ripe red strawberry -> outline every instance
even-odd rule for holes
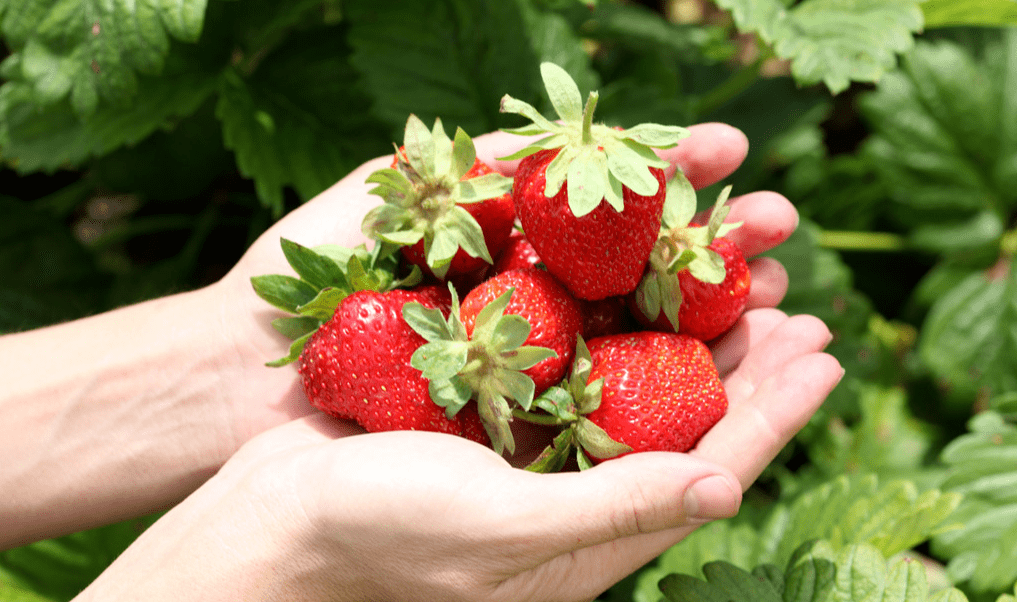
[[[668,163],[655,157],[652,148],[670,148],[689,133],[683,128],[645,123],[626,130],[591,123],[598,95],[592,91],[584,109],[579,89],[563,69],[546,62],[540,68],[549,95],[561,120],[556,123],[545,119],[530,105],[506,95],[502,101],[502,111],[522,114],[534,121],[533,125],[509,131],[530,135],[547,132],[548,136],[507,158],[522,158],[514,178],[512,194],[516,211],[525,233],[549,271],[579,299],[593,300],[630,293],[638,284],[659,231],[665,195],[664,169]]]
[[[541,261],[536,251],[523,233],[514,228],[500,254],[495,258],[492,273],[497,274],[511,270],[528,268],[536,266]]]
[[[678,313],[678,332],[689,335],[704,341],[711,341],[727,331],[738,319],[744,310],[751,283],[751,273],[739,248],[727,238],[717,238],[707,247],[723,258],[726,274],[723,281],[715,284],[698,280],[687,270],[678,272],[677,277],[679,282],[682,298]],[[673,332],[674,328],[663,312],[652,322],[640,311],[634,309],[633,313],[644,326],[656,330]]]
[[[369,431],[408,430],[425,430],[455,434],[485,444],[489,441],[476,409],[467,409],[450,419],[446,417],[444,409],[433,403],[429,395],[429,382],[410,363],[411,357],[426,341],[403,320],[402,311],[404,304],[414,301],[447,314],[452,300],[448,292],[440,287],[427,286],[409,290],[394,290],[384,293],[369,291],[354,292],[340,303],[331,319],[320,327],[308,340],[299,359],[299,369],[307,397],[313,406],[334,416],[353,420]]]
[[[561,381],[573,360],[577,336],[582,333],[583,321],[579,303],[547,272],[534,268],[525,268],[501,273],[479,285],[463,299],[459,315],[468,333],[472,338],[478,314],[483,308],[508,291],[513,291],[504,312],[523,317],[530,324],[531,329],[523,344],[548,348],[556,353],[556,357],[549,358],[522,372],[533,379],[536,395]]]
[[[669,193],[662,230],[648,263],[648,267],[638,287],[628,298],[632,313],[640,324],[649,329],[687,334],[708,342],[728,330],[744,311],[751,283],[751,274],[739,247],[723,236],[739,225],[723,223],[730,209],[725,205],[730,187],[724,189],[715,204],[706,225],[691,224],[696,205],[695,194],[688,182],[683,186],[669,185]]]
[[[705,433],[726,413],[727,399],[710,351],[701,340],[676,333],[639,332],[599,338],[589,341],[589,351],[592,361],[589,382],[604,378],[599,407],[585,416],[589,421],[598,426],[613,440],[626,444],[634,451],[663,451],[684,452],[692,448]]]
[[[509,193],[512,180],[499,174],[478,159],[471,139],[461,129],[457,130],[454,142],[446,136],[440,120],[436,120],[433,130],[429,130],[416,116],[411,115],[407,122],[403,146],[397,151],[392,167],[375,171],[366,181],[379,185],[370,192],[383,197],[385,203],[371,210],[365,218],[362,229],[368,236],[401,247],[405,258],[424,272],[443,280],[476,271],[493,263],[493,258],[504,245],[515,221],[515,210]]]

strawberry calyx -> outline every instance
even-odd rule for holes
[[[534,400],[533,405],[539,411],[515,410],[514,417],[538,424],[563,427],[554,440],[525,469],[535,472],[558,472],[574,453],[580,470],[593,466],[590,456],[601,460],[611,458],[633,450],[630,446],[612,439],[602,428],[585,417],[600,407],[604,381],[603,377],[589,382],[592,366],[591,354],[583,338],[578,336],[575,357],[570,374],[561,384],[550,388]]]
[[[626,130],[592,122],[599,95],[597,91],[591,91],[584,106],[578,86],[564,69],[553,63],[541,63],[541,75],[552,104],[559,118],[556,122],[549,120],[530,104],[505,94],[501,102],[500,112],[519,114],[531,120],[533,124],[503,131],[521,135],[547,135],[503,160],[520,159],[544,150],[561,149],[546,168],[545,196],[551,198],[566,185],[570,209],[576,217],[581,217],[591,212],[605,199],[619,213],[624,210],[623,187],[641,196],[652,196],[658,192],[659,183],[649,168],[667,168],[669,163],[657,157],[652,148],[671,148],[691,133],[686,128],[656,124],[640,124]]]
[[[524,345],[532,327],[523,316],[504,313],[514,289],[510,289],[487,305],[478,313],[471,337],[460,317],[459,299],[454,287],[449,286],[452,297],[452,309],[447,319],[437,310],[425,308],[420,303],[407,303],[403,308],[403,319],[428,342],[416,350],[411,359],[411,365],[430,381],[429,391],[432,401],[446,410],[446,416],[451,419],[472,400],[476,400],[479,415],[496,452],[514,453],[515,445],[510,426],[513,407],[530,410],[536,389],[532,378],[522,372],[543,361],[558,356],[553,350],[543,347]]]
[[[462,205],[480,202],[505,195],[511,190],[512,180],[496,172],[463,179],[476,163],[476,151],[471,138],[459,127],[453,140],[447,136],[440,119],[436,119],[433,128],[429,129],[417,116],[410,115],[405,128],[403,148],[396,148],[395,166],[376,170],[365,180],[377,186],[369,192],[381,197],[385,202],[369,211],[362,224],[362,230],[369,237],[400,246],[409,246],[423,240],[425,258],[428,266],[437,277],[444,278],[455,254],[460,248],[471,256],[493,263],[480,224]]]
[[[675,330],[679,327],[679,310],[683,299],[678,276],[679,272],[688,271],[693,278],[705,283],[718,284],[726,277],[724,258],[709,247],[715,239],[724,236],[742,223],[724,223],[731,207],[726,205],[732,186],[725,187],[718,196],[706,225],[696,225],[692,223],[697,207],[695,191],[680,170],[668,184],[660,234],[650,255],[646,271],[634,293],[637,308],[651,322],[656,321],[662,312]]]
[[[266,363],[270,366],[279,367],[296,361],[308,340],[320,326],[329,320],[342,300],[356,291],[369,290],[380,292],[413,286],[422,280],[422,274],[416,266],[406,277],[398,277],[398,260],[395,246],[385,243],[378,243],[369,251],[364,244],[350,249],[337,245],[323,245],[311,248],[282,237],[281,246],[285,257],[297,275],[271,274],[251,277],[252,287],[257,295],[275,307],[293,315],[272,320],[272,325],[277,331],[293,340],[287,354],[281,358]]]

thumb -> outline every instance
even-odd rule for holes
[[[546,545],[546,553],[550,556],[620,539],[688,526],[695,526],[714,519],[732,516],[737,513],[741,500],[741,488],[736,476],[724,467],[683,454],[660,452],[645,452],[614,459],[582,472],[541,475],[539,498],[548,502],[541,505],[541,516],[533,518],[538,529],[546,527],[545,532],[556,533],[553,545]]]

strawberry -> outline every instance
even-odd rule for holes
[[[706,226],[690,223],[696,208],[695,194],[687,180],[669,185],[669,194],[661,232],[650,258],[648,267],[638,287],[629,297],[630,308],[639,323],[650,329],[687,334],[708,342],[728,330],[744,311],[751,283],[751,275],[744,257],[738,247],[723,235],[739,225],[722,222],[729,211],[725,203],[731,187],[725,188],[719,196]]]
[[[363,222],[363,231],[370,237],[400,246],[407,261],[442,280],[474,272],[493,263],[492,257],[504,246],[515,220],[515,210],[510,194],[512,180],[499,174],[478,159],[472,141],[461,128],[457,130],[454,142],[447,137],[439,119],[430,131],[419,118],[411,114],[406,125],[403,146],[396,152],[393,167],[377,170],[366,181],[378,185],[370,191],[386,201],[368,213]]]
[[[714,240],[707,248],[716,253],[724,260],[725,278],[719,283],[704,282],[694,277],[690,271],[684,270],[677,273],[682,300],[678,312],[678,332],[689,335],[704,341],[711,341],[727,331],[743,313],[751,282],[751,274],[740,250],[731,240],[721,237]],[[645,327],[662,331],[674,331],[674,327],[663,312],[651,323],[641,311],[632,312]]]
[[[522,372],[533,379],[536,395],[562,380],[572,361],[577,337],[581,333],[583,322],[581,310],[577,301],[548,273],[533,267],[507,271],[484,282],[470,292],[462,301],[460,316],[469,335],[473,335],[478,314],[483,308],[508,291],[513,291],[504,313],[522,316],[532,327],[524,344],[549,348],[556,353],[556,357],[548,359]]]
[[[542,262],[536,251],[523,232],[514,228],[500,254],[496,257],[492,271],[494,275],[511,270],[533,267]]]
[[[528,135],[546,133],[545,137],[505,159],[522,159],[516,172],[512,192],[516,213],[528,238],[550,272],[579,299],[593,300],[630,293],[638,284],[659,231],[665,195],[664,169],[670,165],[654,155],[652,148],[670,148],[689,133],[684,128],[646,123],[627,130],[592,123],[592,117],[599,95],[592,91],[584,108],[578,87],[563,69],[549,62],[541,65],[542,77],[560,121],[551,123],[531,105],[506,95],[502,100],[501,111],[521,114],[533,121],[532,125],[508,131]]]
[[[411,363],[431,382],[431,397],[435,403],[446,408],[447,415],[453,416],[473,400],[496,451],[515,451],[510,425],[515,409],[529,410],[535,395],[561,380],[572,358],[582,324],[578,303],[546,272],[533,268],[505,272],[486,281],[469,293],[460,305],[453,294],[452,311],[445,321],[437,311],[425,311],[418,304],[407,305],[403,315],[414,329],[430,342],[415,353]]]
[[[577,344],[576,358],[570,377],[535,400],[534,406],[545,412],[518,412],[518,417],[538,423],[565,426],[551,444],[527,469],[539,472],[559,471],[574,450],[580,467],[585,469],[600,461],[635,452],[648,451],[686,452],[727,412],[727,397],[708,348],[700,339],[681,334],[643,331],[601,337]]]
[[[614,440],[630,446],[633,451],[663,451],[684,452],[692,448],[705,433],[726,413],[727,399],[710,351],[702,341],[690,336],[672,333],[638,332],[593,339],[588,344],[592,365],[589,380],[604,379],[599,407],[587,415],[587,419],[598,426]]]
[[[456,434],[484,444],[489,442],[476,411],[464,411],[449,419],[442,408],[432,403],[429,394],[429,382],[410,363],[413,353],[427,342],[402,319],[402,307],[410,301],[448,313],[451,301],[449,293],[440,287],[425,286],[410,290],[393,290],[388,292],[358,291],[345,298],[338,306],[332,318],[318,329],[307,341],[299,360],[299,369],[305,393],[313,406],[331,415],[355,421],[368,431],[425,430]]]

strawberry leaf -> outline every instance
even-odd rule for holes
[[[272,361],[266,362],[265,366],[272,367],[281,367],[297,361],[302,353],[306,343],[313,334],[312,331],[292,341],[286,356]]]
[[[472,140],[462,128],[457,128],[452,149],[452,163],[450,167],[450,174],[453,179],[458,182],[474,165],[476,161],[476,151]],[[491,195],[491,197],[478,197],[481,198],[491,198],[498,195]],[[475,185],[475,181],[480,178],[473,178]],[[461,202],[469,202],[465,200]]]
[[[573,448],[574,443],[573,438],[573,430],[567,429],[557,435],[553,440],[525,469],[532,472],[543,473],[551,473],[560,471],[566,463]]]
[[[456,189],[458,202],[468,204],[498,197],[510,192],[512,187],[512,179],[499,174],[492,173],[465,180],[459,181],[454,185]]]
[[[617,441],[611,438],[606,431],[588,419],[581,416],[574,426],[576,441],[587,454],[599,459],[608,459],[632,451],[631,447],[626,444]]]
[[[471,401],[472,395],[472,389],[460,378],[456,376],[443,380],[432,380],[429,384],[429,396],[435,404],[446,409],[445,416],[450,419],[454,418],[457,413]]]
[[[284,238],[281,238],[281,246],[284,254],[290,265],[302,279],[317,289],[329,287],[338,287],[349,290],[349,284],[341,269],[331,258],[320,254],[309,248]]]
[[[456,377],[466,365],[469,351],[469,344],[463,341],[435,340],[417,348],[411,357],[410,365],[421,371],[425,379],[433,381],[447,381]]]
[[[595,209],[605,197],[607,186],[602,156],[598,153],[584,149],[566,165],[562,160],[562,166],[566,168],[566,181],[569,207],[576,217],[582,217]],[[616,210],[621,211],[623,206],[614,206]],[[617,196],[615,201],[622,201]],[[559,153],[560,157],[565,153]]]
[[[494,379],[498,384],[501,394],[512,399],[525,411],[529,411],[533,401],[535,392],[535,388],[533,380],[526,375],[516,370],[510,369],[500,368],[495,370]]]
[[[662,217],[662,229],[672,229],[689,225],[697,212],[697,198],[695,190],[691,183],[679,168],[672,178],[668,181]]]
[[[403,305],[402,312],[402,317],[412,329],[429,342],[455,340],[448,323],[440,310],[436,308],[426,308],[418,302],[408,302]]]
[[[252,285],[257,295],[272,305],[289,313],[297,313],[299,307],[308,303],[316,297],[318,292],[314,287],[301,279],[286,275],[259,275],[251,278]]]
[[[298,307],[296,312],[302,316],[310,317],[322,321],[327,321],[333,316],[337,307],[351,292],[349,289],[327,287],[320,290],[314,299],[305,304]]]
[[[560,118],[567,121],[576,121],[582,119],[583,109],[582,95],[578,87],[566,71],[556,64],[549,62],[543,62],[540,67],[540,72],[553,107]]]
[[[435,178],[437,172],[435,163],[436,151],[435,141],[431,131],[416,115],[410,114],[405,126],[403,142],[404,146],[404,155],[411,168],[424,179],[430,180]]]
[[[919,0],[858,0],[851,2],[836,0],[806,0],[790,7],[780,0],[717,0],[720,7],[730,10],[739,30],[757,32],[762,40],[772,46],[777,56],[791,61],[792,74],[800,85],[809,85],[822,82],[835,94],[845,90],[851,81],[875,82],[886,72],[894,68],[897,55],[910,49],[914,43],[913,35],[922,29],[923,19]]]
[[[321,322],[319,319],[307,316],[292,316],[274,319],[270,324],[281,334],[290,339],[295,340],[315,331],[320,326]]]
[[[507,356],[505,360],[505,366],[510,369],[522,371],[530,368],[545,360],[557,357],[557,353],[553,350],[548,348],[535,346],[521,346],[525,340],[525,336],[514,348],[510,348],[507,344],[504,349],[507,351],[512,350]]]

